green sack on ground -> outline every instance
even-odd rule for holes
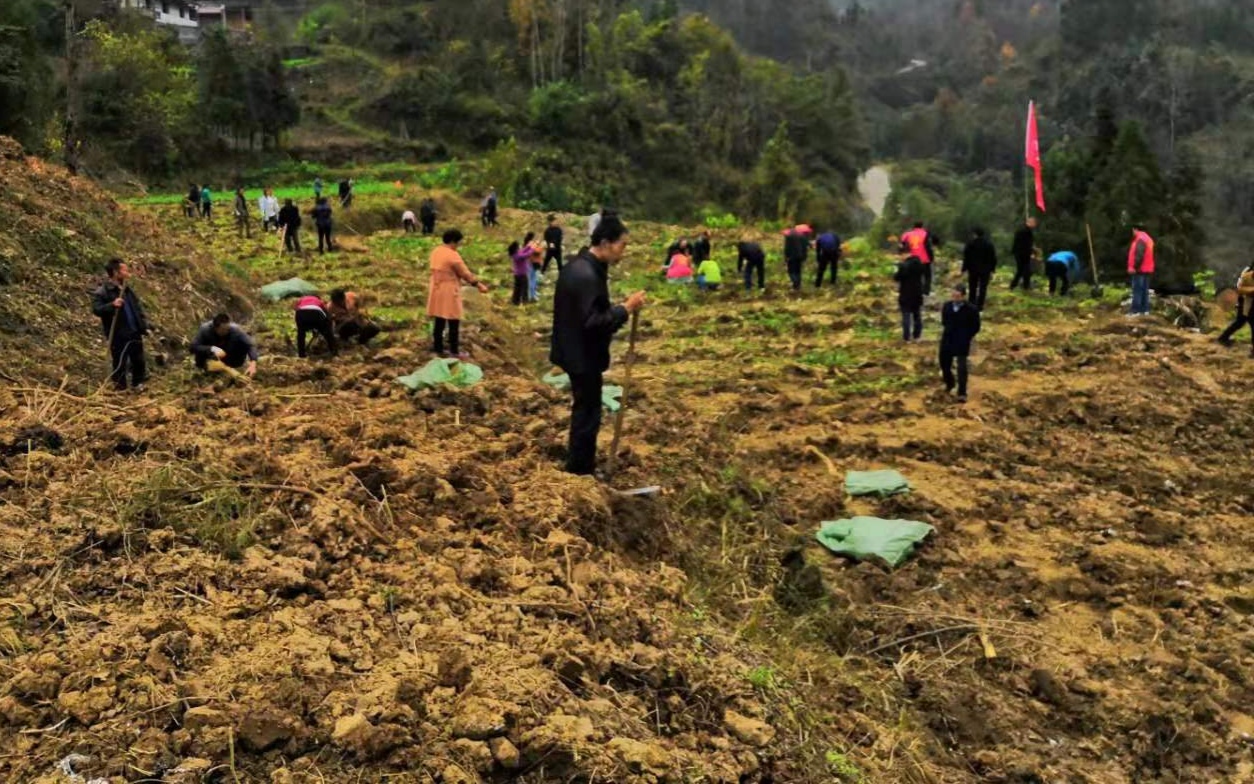
[[[286,280],[274,282],[261,287],[260,291],[262,295],[271,301],[278,302],[282,299],[317,294],[318,288],[299,278],[292,278]]]
[[[852,519],[824,522],[817,535],[818,541],[833,552],[860,560],[866,560],[872,557],[880,558],[894,569],[908,559],[918,545],[935,530],[931,525],[915,521],[890,520],[868,517],[856,517]]]
[[[899,494],[909,493],[912,489],[908,481],[897,470],[879,470],[875,471],[850,471],[846,473],[845,486],[846,491],[849,495],[856,496],[876,495],[883,498]]]
[[[483,379],[483,372],[479,366],[454,359],[433,359],[426,365],[410,375],[398,377],[396,381],[412,391],[433,388],[443,385],[448,385],[460,388],[472,387]]]
[[[602,405],[611,412],[617,412],[621,407],[622,387],[613,385],[604,385],[602,392]],[[542,382],[562,391],[569,390],[571,385],[569,375],[562,373],[549,373],[542,377]]]

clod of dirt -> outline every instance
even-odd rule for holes
[[[744,716],[731,710],[727,710],[724,714],[723,720],[726,727],[733,736],[742,742],[755,747],[763,747],[771,743],[775,736],[774,728],[764,722]]]
[[[662,776],[668,769],[672,761],[670,753],[664,748],[652,743],[642,742],[627,738],[612,738],[607,745],[610,751],[634,773],[649,773]]]
[[[187,710],[183,716],[183,727],[194,733],[204,728],[224,726],[229,722],[229,717],[222,711],[204,706],[199,706]]]
[[[519,750],[507,738],[497,737],[488,741],[488,746],[494,759],[499,765],[507,770],[517,769],[521,763]]]
[[[291,716],[275,711],[261,711],[247,716],[240,724],[237,735],[246,749],[257,753],[264,752],[289,740],[295,735],[297,723]]]
[[[451,721],[448,729],[454,737],[482,741],[505,733],[506,727],[504,715],[493,703],[476,698],[472,698],[465,701]]]
[[[30,453],[39,450],[57,453],[62,447],[65,442],[59,433],[43,425],[36,425],[23,428],[16,433],[8,445],[2,450],[4,455],[9,456]]]
[[[444,651],[439,659],[437,672],[440,685],[460,691],[470,683],[473,672],[466,652],[458,647]]]
[[[1041,669],[1037,669],[1032,671],[1029,677],[1030,683],[1030,689],[1033,696],[1045,703],[1061,708],[1070,707],[1070,698],[1066,690],[1049,671]]]

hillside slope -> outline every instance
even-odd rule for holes
[[[1249,781],[1251,608],[1249,558],[1252,473],[1238,456],[1254,434],[1254,415],[1244,401],[1254,363],[1156,319],[1127,322],[1111,299],[1066,301],[994,291],[975,362],[972,403],[960,407],[935,390],[935,313],[922,346],[900,345],[884,258],[855,258],[837,293],[783,295],[776,263],[767,295],[743,296],[736,286],[707,297],[657,281],[656,261],[675,228],[633,223],[635,248],[613,287],[650,289],[617,487],[663,484],[659,500],[620,499],[596,482],[560,474],[567,400],[543,384],[547,309],[507,307],[507,287],[470,299],[465,340],[487,375],[479,387],[406,395],[392,378],[425,362],[424,263],[433,241],[388,231],[347,239],[338,255],[277,260],[266,241],[238,242],[226,226],[191,228],[221,256],[246,259],[257,281],[299,273],[319,286],[353,285],[387,329],[377,347],[303,361],[292,358],[287,305],[264,306],[254,323],[266,354],[256,387],[208,385],[182,365],[160,375],[144,398],[77,401],[3,388],[0,478],[0,719],[0,779],[31,781],[74,753],[79,774],[166,781],[661,782],[1045,782]],[[924,520],[938,529],[916,558],[895,571],[837,560],[812,540],[820,521],[853,514]],[[498,285],[509,280],[503,245],[544,216],[506,210],[501,230],[474,231],[464,251],[472,267]],[[844,469],[900,468],[915,492],[875,503],[845,497]],[[715,233],[717,256],[728,267],[731,244],[742,230]],[[39,425],[58,438],[20,443],[14,431]]]
[[[91,313],[91,294],[104,276],[103,264],[116,255],[130,262],[136,275],[134,285],[143,299],[154,331],[149,344],[161,351],[179,353],[200,320],[224,308],[243,318],[250,308],[233,283],[200,247],[184,236],[166,232],[152,218],[122,206],[88,179],[70,176],[62,167],[24,154],[19,144],[0,136],[0,180],[4,188],[0,204],[0,334],[5,350],[4,369],[7,375],[57,384],[68,374],[71,390],[82,390],[104,382],[110,366],[98,319]]]

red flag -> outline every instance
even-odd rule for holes
[[[1043,190],[1042,173],[1042,166],[1040,154],[1039,139],[1034,102],[1030,102],[1027,124],[1026,149],[1025,156],[1027,166],[1035,171],[1036,203],[1042,213],[1046,212],[1046,208]]]

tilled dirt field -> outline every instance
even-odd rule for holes
[[[541,383],[548,317],[538,308],[510,310],[501,291],[470,301],[466,340],[487,377],[478,388],[407,395],[392,379],[425,363],[424,255],[387,233],[352,240],[353,251],[293,265],[201,226],[191,231],[271,277],[294,270],[327,287],[344,281],[369,294],[389,329],[375,348],[301,362],[288,347],[285,305],[267,306],[256,323],[266,356],[253,388],[205,383],[175,357],[143,396],[105,396],[16,380],[0,391],[0,780],[58,782],[76,775],[122,781],[1211,782],[1252,780],[1251,485],[1253,361],[1155,319],[1125,321],[1108,302],[1057,304],[996,291],[973,367],[973,402],[961,407],[936,392],[934,320],[923,346],[898,346],[882,260],[858,260],[837,293],[744,297],[733,289],[704,300],[660,287],[645,318],[618,487],[663,484],[658,500],[620,499],[598,482],[560,474],[567,400]],[[859,513],[922,520],[939,529],[917,557],[896,571],[838,560],[813,542],[820,521]],[[879,503],[845,498],[842,472],[879,466],[903,470],[916,492]],[[472,266],[504,279],[496,247],[539,217],[510,212],[505,228],[470,252]],[[640,247],[615,288],[646,279],[660,227],[640,227]]]

